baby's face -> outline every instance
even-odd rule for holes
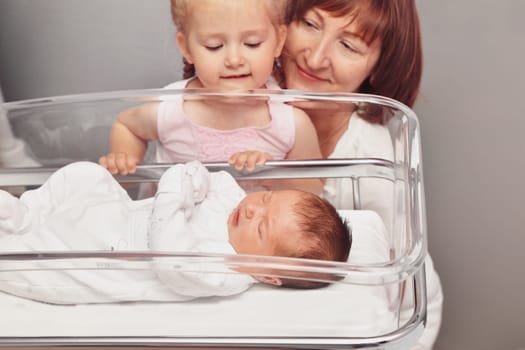
[[[300,198],[300,191],[286,190],[288,191],[278,191],[256,192],[248,194],[239,204],[230,215],[228,219],[229,239],[230,243],[238,254],[267,255],[275,255],[279,251],[290,251],[297,245],[299,230],[293,210],[293,206]]]

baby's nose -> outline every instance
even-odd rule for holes
[[[251,219],[261,214],[262,210],[263,209],[259,206],[255,204],[247,204],[245,208],[245,214],[248,219]]]

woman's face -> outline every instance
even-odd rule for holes
[[[288,33],[282,58],[286,84],[286,88],[309,91],[324,92],[358,92],[360,86],[370,75],[380,55],[380,41],[376,40],[369,45],[359,36],[358,25],[351,15],[340,17],[334,17],[328,12],[312,7],[301,20],[292,22],[288,29]]]

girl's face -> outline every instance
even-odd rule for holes
[[[300,21],[294,21],[289,25],[287,38],[282,58],[287,88],[294,89],[321,92],[357,92],[362,84],[370,75],[380,55],[381,42],[377,39],[369,45],[359,36],[358,25],[352,16],[334,17],[328,12],[312,7]]]
[[[284,251],[292,251],[297,248],[299,236],[299,228],[293,210],[294,204],[298,202],[301,198],[298,191],[288,190],[282,191],[253,192],[247,195],[230,215],[228,221],[229,241],[238,254],[247,254],[273,256]]]
[[[286,25],[276,28],[270,17],[263,0],[252,0],[235,1],[227,0],[200,0],[191,2],[191,12],[185,20],[185,32],[177,32],[177,43],[183,55],[189,63],[194,64],[201,86],[193,86],[198,87],[225,89],[252,89],[263,88],[273,69],[274,59],[280,55],[286,34]]]

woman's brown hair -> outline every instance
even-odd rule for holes
[[[287,14],[287,24],[296,21],[301,21],[308,10],[312,8],[317,8],[330,13],[337,17],[350,15],[355,19],[364,40],[369,44],[378,38],[381,42],[381,54],[369,78],[364,81],[358,92],[374,94],[390,97],[412,108],[418,95],[422,72],[422,48],[418,14],[414,0],[297,0],[290,3]]]

